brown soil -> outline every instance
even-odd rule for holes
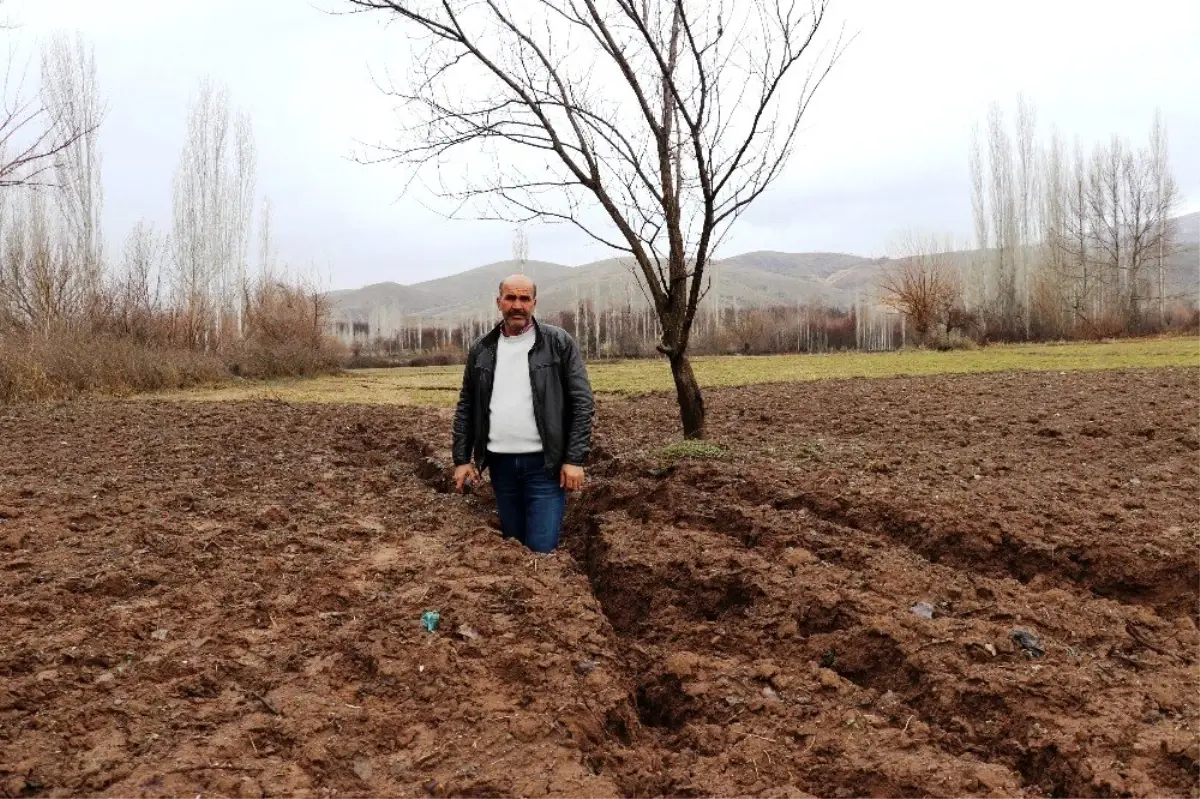
[[[95,401],[0,410],[0,796],[324,795],[1200,796],[1198,373],[1195,369],[818,382],[708,392],[711,437],[731,450],[720,460],[669,460],[656,451],[678,426],[670,396],[601,402],[589,488],[571,501],[563,551],[541,558],[499,538],[486,489],[468,498],[446,492],[447,411],[254,403],[217,405]],[[1014,630],[1038,636],[1040,658],[1014,641]],[[439,609],[439,630],[427,633],[420,616]],[[932,619],[911,611],[926,602]]]

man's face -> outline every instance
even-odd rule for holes
[[[536,300],[533,294],[533,285],[528,281],[521,281],[513,280],[505,283],[500,294],[497,299],[497,306],[501,313],[505,324],[510,332],[520,332],[533,316]]]

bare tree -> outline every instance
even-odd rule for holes
[[[120,333],[148,342],[159,332],[154,328],[155,315],[163,310],[162,284],[163,268],[168,246],[165,235],[157,233],[152,224],[142,220],[137,223],[126,238],[121,266],[112,291],[115,302],[115,322]]]
[[[985,173],[986,169],[982,154],[978,124],[974,124],[972,130],[969,153],[969,170],[972,188],[972,207],[976,248],[981,254],[971,266],[971,270],[965,290],[965,298],[969,307],[980,307],[985,305],[988,295],[989,249],[992,245],[990,231]]]
[[[1015,186],[1017,241],[1015,256],[1016,292],[1022,332],[1026,338],[1030,333],[1030,288],[1033,282],[1031,256],[1031,250],[1036,234],[1035,201],[1038,179],[1035,138],[1036,132],[1036,114],[1033,106],[1025,100],[1024,95],[1018,95],[1015,136],[1016,174]]]
[[[247,252],[253,208],[255,153],[249,118],[241,113],[232,124],[227,89],[205,80],[191,105],[187,136],[175,177],[173,203],[173,240],[176,275],[176,303],[183,309],[192,344],[214,349],[241,333]]]
[[[1103,303],[1102,290],[1104,282],[1100,273],[1094,246],[1094,220],[1089,207],[1089,173],[1080,141],[1076,137],[1072,162],[1066,169],[1061,233],[1049,242],[1057,249],[1055,261],[1061,271],[1059,276],[1072,324],[1080,324],[1095,334],[1095,320]]]
[[[1043,175],[1037,206],[1040,216],[1041,241],[1038,250],[1040,272],[1038,276],[1039,296],[1044,302],[1053,302],[1053,307],[1043,304],[1040,308],[1042,330],[1051,329],[1057,335],[1063,335],[1072,322],[1067,300],[1070,292],[1067,276],[1066,254],[1069,244],[1067,218],[1070,203],[1069,196],[1070,173],[1063,141],[1057,129],[1052,129],[1050,144],[1041,155],[1040,166]]]
[[[93,48],[79,36],[74,41],[60,34],[46,45],[42,60],[42,91],[44,107],[48,109],[57,131],[56,138],[67,143],[54,154],[56,189],[55,195],[69,250],[69,257],[87,290],[94,295],[99,292],[102,277],[103,241],[101,222],[103,198],[101,167],[102,161],[98,145],[99,128],[104,114],[100,97]]]
[[[954,249],[951,243],[941,245],[932,237],[909,234],[898,248],[902,253],[901,257],[883,265],[879,285],[882,292],[880,302],[906,315],[912,322],[918,346],[927,343],[930,334],[940,324],[945,325],[953,311],[962,304],[962,281],[949,253]]]
[[[1157,204],[1155,214],[1158,227],[1151,243],[1156,264],[1158,325],[1163,326],[1166,321],[1166,302],[1167,298],[1166,275],[1167,258],[1172,249],[1172,232],[1170,228],[1170,218],[1179,200],[1178,188],[1170,169],[1167,131],[1162,119],[1161,110],[1156,110],[1151,131],[1148,167],[1155,191]]]
[[[518,226],[514,233],[514,239],[512,247],[513,258],[517,263],[517,272],[524,273],[525,265],[528,260],[529,254],[529,245],[527,237],[522,226]]]
[[[814,95],[843,50],[840,34],[828,49],[815,46],[826,19],[828,0],[799,5],[781,0],[738,3],[695,0],[536,0],[526,13],[497,0],[466,4],[423,0],[347,0],[356,10],[385,12],[404,22],[425,48],[414,56],[410,84],[390,91],[407,105],[413,123],[402,131],[402,142],[383,148],[381,158],[438,170],[437,193],[455,202],[456,213],[492,219],[570,223],[606,246],[632,257],[662,328],[658,349],[670,360],[685,437],[704,436],[704,402],[687,355],[693,320],[706,290],[706,268],[732,222],[779,176],[796,145],[800,123]],[[472,148],[494,160],[486,177],[447,178],[444,161]]]
[[[1056,295],[1057,308],[1052,311],[1048,296],[1043,298],[1038,312],[1060,314],[1057,320],[1042,320],[1058,330],[1068,318],[1070,326],[1084,326],[1090,335],[1106,335],[1121,331],[1135,331],[1146,322],[1147,301],[1156,297],[1159,323],[1165,318],[1165,262],[1172,249],[1170,217],[1178,201],[1177,188],[1166,159],[1166,133],[1156,115],[1148,147],[1135,148],[1118,136],[1094,147],[1088,160],[1076,139],[1074,159],[1068,162],[1062,142],[1056,131],[1040,161],[1042,185],[1034,188],[1041,193],[1039,232],[1042,274],[1036,276],[1040,292]]]
[[[233,285],[226,287],[225,300],[235,316],[233,328],[235,337],[245,334],[243,315],[246,308],[236,300],[242,289],[248,282],[248,253],[254,213],[254,202],[256,183],[257,153],[251,120],[247,113],[241,111],[236,120],[233,171],[229,197],[230,213],[227,229],[228,243],[233,279]]]
[[[1154,241],[1159,230],[1156,176],[1151,169],[1145,151],[1138,153],[1126,151],[1122,163],[1123,207],[1121,215],[1127,241],[1127,253],[1125,291],[1121,305],[1128,329],[1133,330],[1140,324],[1144,300],[1150,294],[1148,286],[1143,285],[1143,270],[1156,248]]]
[[[1125,291],[1125,267],[1127,258],[1125,230],[1122,220],[1122,176],[1124,157],[1124,143],[1114,135],[1109,144],[1095,146],[1088,169],[1086,197],[1089,215],[1088,225],[1090,244],[1093,249],[1103,283],[1103,296],[1101,301],[1106,311],[1116,312]]]
[[[0,312],[6,325],[31,333],[46,334],[57,328],[70,324],[80,305],[80,282],[67,259],[48,204],[49,198],[46,192],[27,192],[11,204],[5,203],[0,277]]]
[[[276,268],[278,259],[274,239],[273,212],[273,205],[269,197],[264,197],[261,202],[260,219],[258,231],[259,246],[258,263],[259,277],[268,280],[274,280],[276,275]]]
[[[54,173],[59,155],[89,134],[99,125],[99,117],[90,122],[85,115],[71,113],[71,109],[63,105],[47,105],[45,93],[25,93],[25,69],[18,70],[14,55],[11,51],[4,68],[0,113],[0,189],[24,186],[49,186],[55,183]]]
[[[96,139],[102,116],[94,65],[85,43],[58,38],[43,49],[41,89],[35,98],[10,103],[10,91],[5,91],[6,112],[0,120],[0,313],[5,324],[41,334],[80,323],[86,309],[95,310],[101,294],[99,167]],[[26,192],[14,191],[18,186],[35,190]],[[12,77],[11,61],[5,78]]]
[[[1016,261],[1019,244],[1019,228],[1016,216],[1015,180],[1013,172],[1012,141],[1004,125],[1003,114],[998,105],[993,105],[989,114],[989,132],[990,194],[994,251],[991,290],[993,311],[1002,330],[1011,335],[1016,331],[1019,309],[1019,300]]]

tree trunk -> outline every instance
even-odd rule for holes
[[[669,357],[672,374],[675,382],[683,429],[685,439],[703,439],[705,430],[705,410],[702,395],[689,360],[686,355],[680,354]]]

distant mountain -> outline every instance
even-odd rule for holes
[[[1182,245],[1191,244],[1200,244],[1200,212],[1195,212],[1171,219],[1175,242]]]
[[[608,259],[576,267],[529,260],[522,266],[515,261],[500,261],[443,278],[407,285],[390,282],[369,285],[358,289],[329,292],[340,319],[384,325],[403,316],[445,321],[495,313],[493,302],[500,279],[521,269],[538,283],[539,311],[545,315],[572,308],[583,298],[603,308],[642,304],[642,290],[630,259]],[[843,307],[853,302],[855,292],[869,288],[878,273],[878,260],[840,253],[800,253],[754,252],[714,262],[709,268],[723,305],[749,307],[817,301]]]
[[[1177,245],[1177,251],[1167,258],[1167,276],[1168,292],[1173,296],[1189,298],[1194,302],[1200,300],[1200,242],[1194,242]]]
[[[336,318],[342,321],[367,322],[376,330],[393,329],[417,316],[427,321],[453,322],[466,318],[490,318],[495,315],[494,300],[500,279],[521,270],[538,284],[538,312],[547,315],[573,308],[580,299],[590,300],[600,308],[643,306],[642,291],[631,260],[614,258],[574,267],[544,261],[501,261],[442,278],[409,285],[388,282],[330,293]],[[738,255],[711,263],[710,272],[723,306],[756,307],[805,303],[849,308],[857,295],[875,290],[884,260],[842,253],[791,253],[760,251]],[[1175,218],[1177,247],[1169,262],[1168,281],[1172,295],[1196,297],[1200,292],[1200,212]],[[979,250],[954,252],[955,262],[964,267],[983,255]]]
[[[420,315],[430,317],[460,317],[479,309],[495,310],[492,302],[501,280],[519,269],[516,261],[502,261],[446,277],[410,285],[388,282],[368,285],[358,289],[333,291],[328,294],[336,312],[344,319],[362,322],[378,318],[381,313],[386,317],[401,315]],[[527,261],[523,270],[536,281],[540,291],[576,276],[577,270],[563,265],[539,261]]]

